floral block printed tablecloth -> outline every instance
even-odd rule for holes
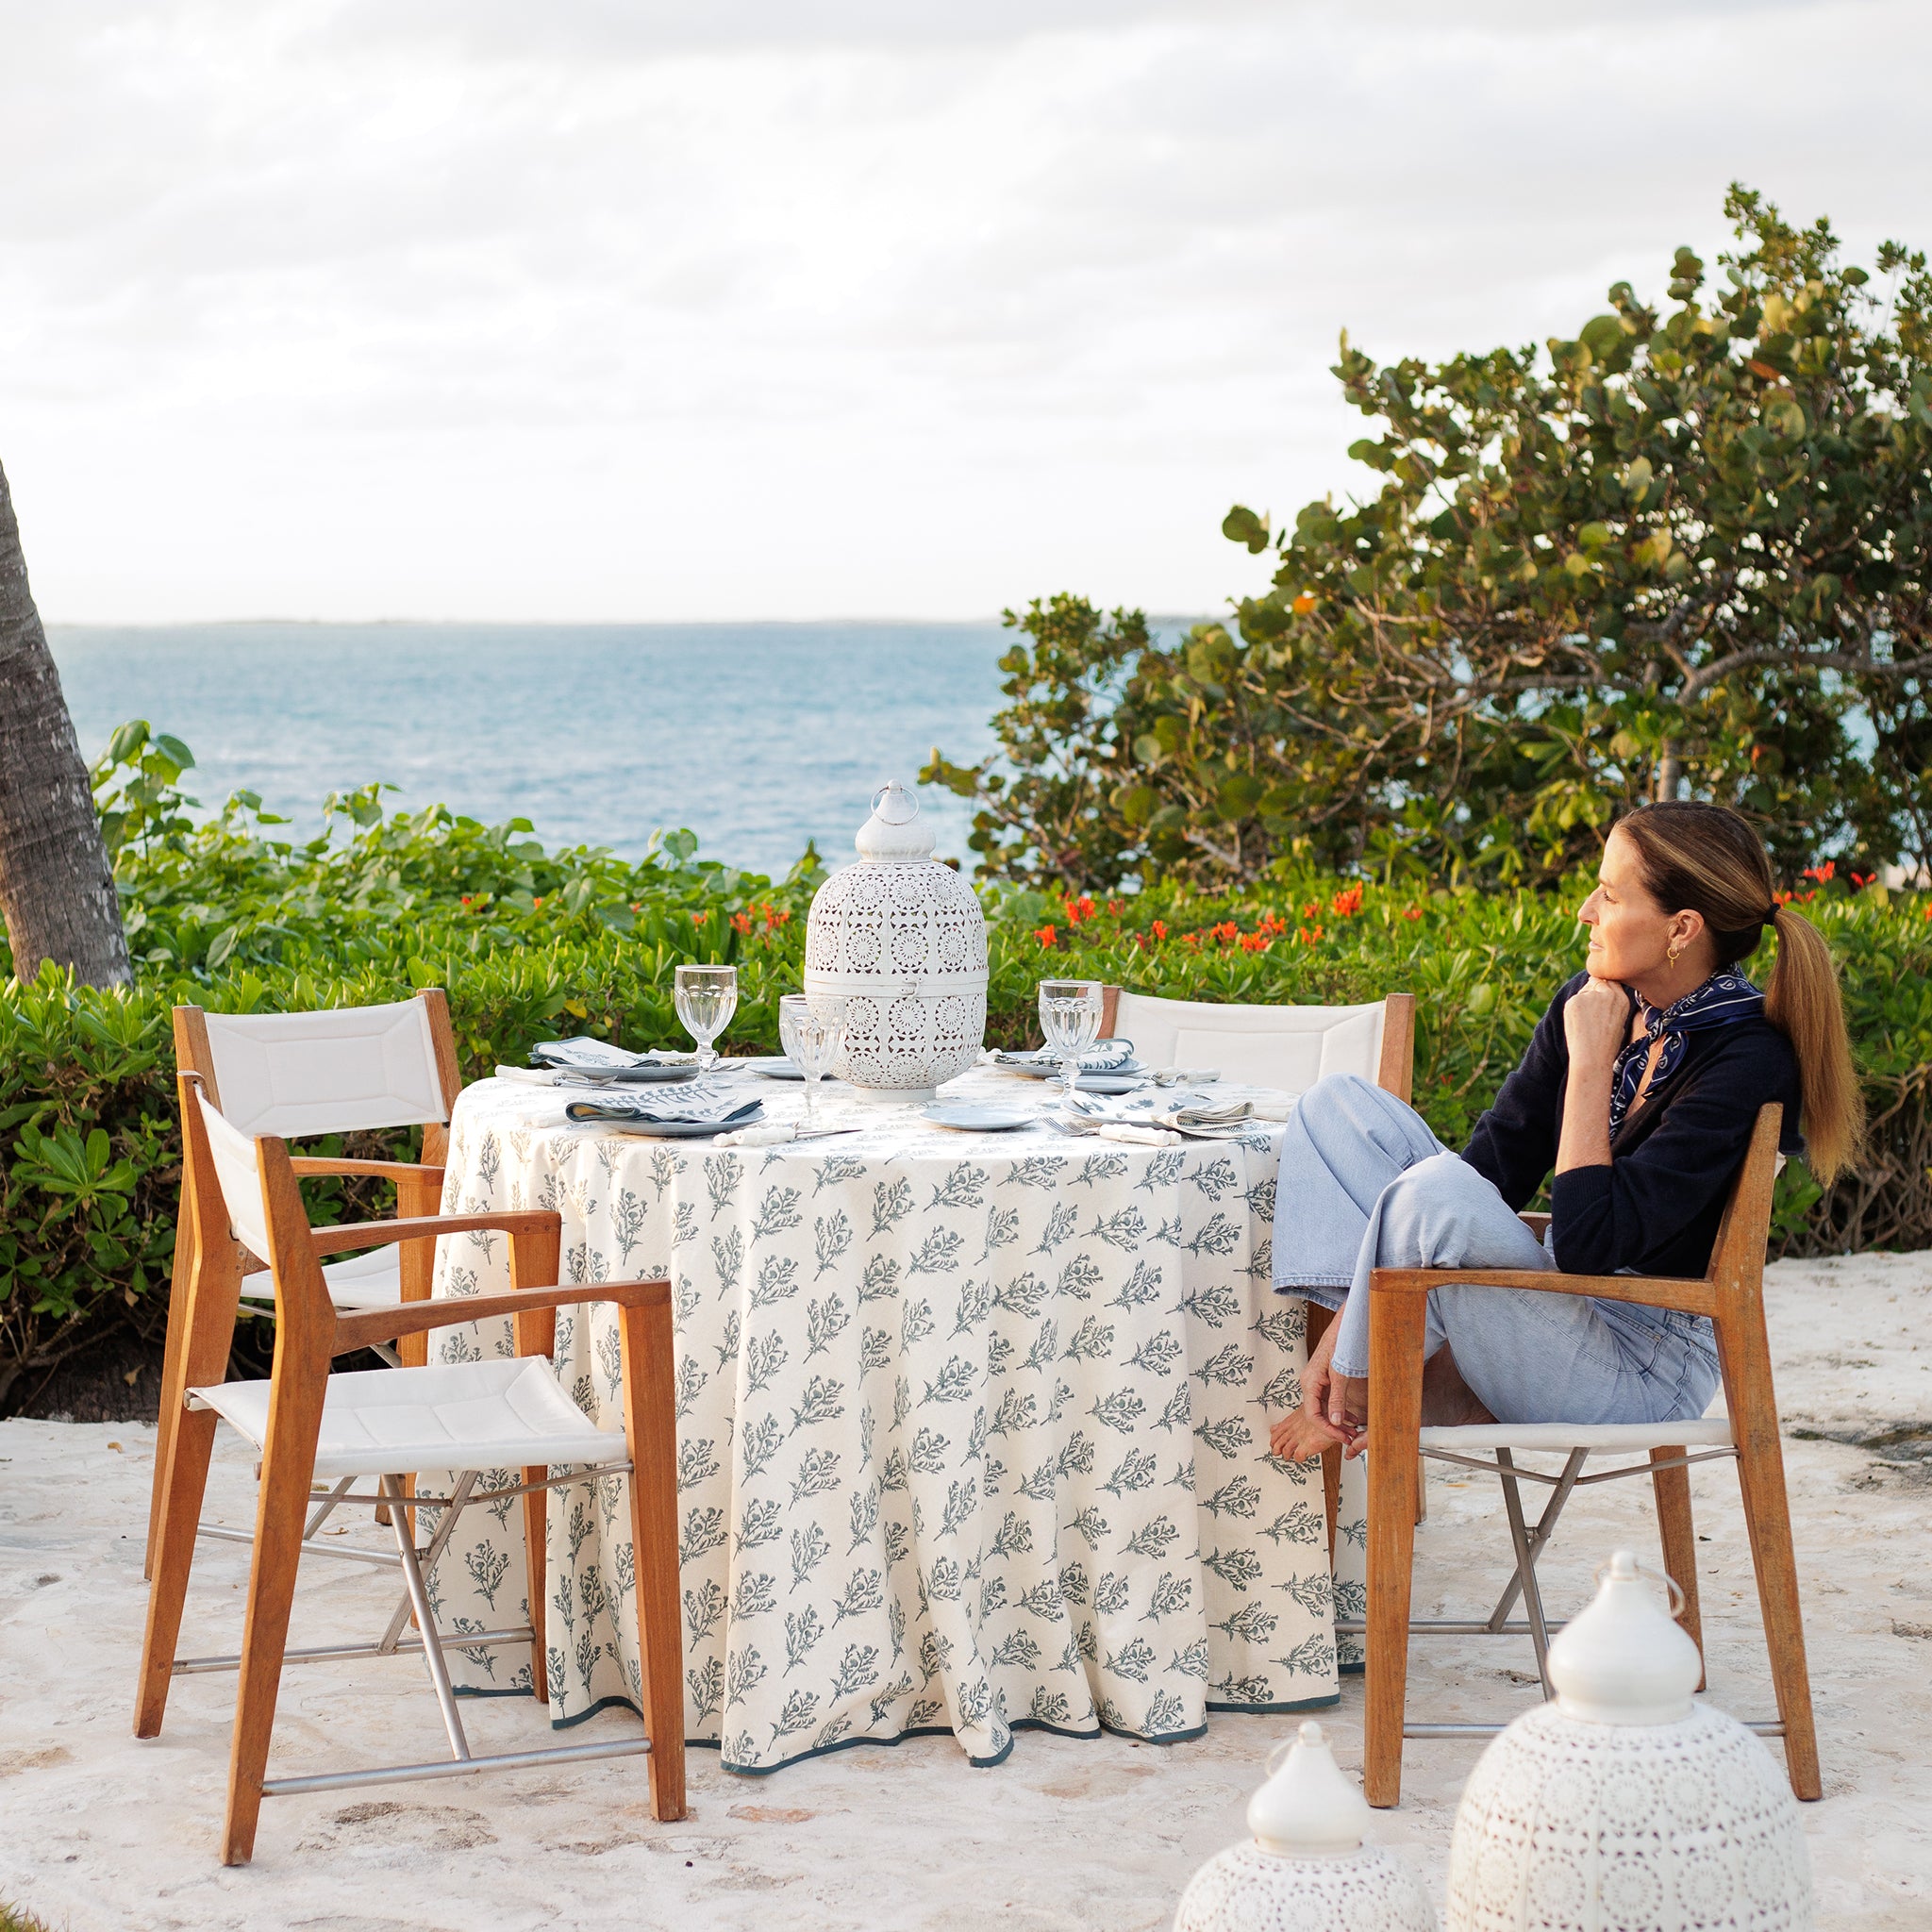
[[[758,1773],[845,1743],[949,1728],[976,1763],[1000,1759],[1017,1724],[1175,1740],[1200,1731],[1209,1709],[1293,1710],[1333,1701],[1339,1665],[1319,1465],[1284,1465],[1268,1453],[1268,1419],[1298,1399],[1305,1308],[1268,1288],[1279,1126],[1228,1141],[1145,1147],[1034,1128],[970,1137],[929,1127],[909,1109],[848,1102],[841,1117],[867,1124],[858,1137],[735,1150],[565,1125],[558,1091],[488,1080],[462,1094],[453,1120],[445,1209],[554,1208],[562,1213],[567,1280],[670,1275],[675,1291],[687,1735],[721,1746],[728,1768]],[[549,1514],[546,1691],[559,1724],[640,1695],[625,1477],[599,1477],[553,1492]],[[527,1611],[519,1510],[472,1510],[432,1581],[444,1627],[480,1632]],[[580,1407],[605,1427],[621,1425],[615,1311],[593,1306],[558,1317],[557,1372]],[[441,1242],[436,1291],[461,1295],[508,1286],[508,1241],[484,1233]],[[513,1650],[469,1651],[458,1679],[471,1691],[530,1690],[527,1659]],[[508,1323],[442,1331],[443,1359],[511,1352]],[[1041,1097],[1033,1084],[981,1069],[947,1092]],[[1343,1507],[1344,1600],[1359,1601],[1359,1507]],[[771,1118],[796,1114],[798,1089],[758,1081]]]

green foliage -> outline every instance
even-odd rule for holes
[[[1878,254],[1883,297],[1864,270],[1840,264],[1828,225],[1795,229],[1757,194],[1734,188],[1725,204],[1739,240],[1713,291],[1694,253],[1678,249],[1661,309],[1616,283],[1607,310],[1548,345],[1380,366],[1343,341],[1336,374],[1349,401],[1380,428],[1349,451],[1385,480],[1366,502],[1308,504],[1285,530],[1238,506],[1223,530],[1252,554],[1276,553],[1272,589],[1239,605],[1239,627],[1207,625],[1174,646],[1131,648],[1141,620],[1056,598],[1015,620],[1036,641],[998,722],[1004,757],[1021,777],[935,762],[926,774],[982,800],[974,845],[1003,876],[1106,890],[1136,876],[1224,889],[1312,865],[1526,883],[1556,880],[1585,858],[1616,808],[1679,786],[1736,806],[1762,826],[1788,877],[1822,855],[1860,866],[1932,860],[1932,282],[1924,257],[1889,242]],[[1061,712],[1075,715],[1048,796],[1024,789]],[[1074,838],[1060,801],[1079,803]]]
[[[375,787],[333,802],[324,837],[287,842],[257,801],[240,800],[198,825],[178,789],[186,750],[130,727],[96,784],[109,812],[124,812],[113,845],[141,975],[125,991],[78,988],[51,969],[0,995],[0,1413],[26,1400],[53,1368],[122,1328],[154,1339],[164,1322],[179,1170],[169,1008],[183,1000],[227,1011],[299,1009],[393,1000],[432,983],[447,989],[465,1078],[523,1059],[538,1039],[582,1032],[641,1047],[684,1041],[670,998],[674,965],[685,960],[733,960],[743,987],[726,1051],[775,1050],[777,996],[801,983],[805,914],[822,869],[811,853],[780,883],[698,859],[691,836],[675,833],[637,866],[595,851],[547,852],[522,824],[490,828],[442,811],[384,814]],[[997,883],[985,889],[991,944],[989,1041],[1011,1045],[1037,1040],[1036,987],[1043,974],[1078,973],[1168,997],[1280,1003],[1352,1003],[1406,988],[1419,995],[1416,1102],[1444,1141],[1458,1143],[1519,1056],[1549,995],[1578,965],[1577,886],[1558,893],[1382,885],[1307,873],[1227,897],[1199,898],[1172,883],[1105,902]],[[1924,897],[1859,891],[1823,867],[1807,901],[1845,964],[1849,1014],[1879,1106],[1924,1110],[1924,1070],[1932,1063],[1932,922]],[[1847,1224],[1793,1167],[1780,1197],[1783,1239],[1815,1246]],[[313,1184],[319,1216],[390,1211],[375,1184]],[[316,1152],[408,1155],[415,1137],[402,1132],[319,1143]],[[1865,1194],[1907,1185],[1874,1170]]]

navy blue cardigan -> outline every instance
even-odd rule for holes
[[[1613,1140],[1611,1164],[1575,1168],[1555,1177],[1552,1191],[1552,1243],[1557,1267],[1567,1274],[1610,1274],[1628,1267],[1641,1274],[1695,1277],[1706,1272],[1725,1201],[1762,1104],[1783,1103],[1782,1152],[1801,1154],[1799,1068],[1789,1038],[1767,1020],[1757,1018],[1690,1032],[1681,1062],[1667,1079],[1658,1079]],[[1551,1174],[1557,1149],[1569,1067],[1562,1009],[1589,977],[1580,973],[1559,990],[1540,1023],[1523,1060],[1479,1122],[1461,1158],[1492,1182],[1512,1208],[1521,1210]]]

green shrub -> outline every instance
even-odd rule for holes
[[[524,822],[491,828],[439,809],[385,815],[374,787],[334,803],[324,837],[296,844],[250,799],[196,827],[177,791],[186,748],[128,728],[98,779],[140,974],[124,993],[75,988],[53,971],[0,992],[0,1413],[26,1402],[52,1370],[125,1329],[152,1340],[163,1325],[179,1170],[169,1008],[181,1000],[238,1012],[391,1001],[429,984],[447,989],[465,1078],[523,1059],[536,1040],[583,1032],[639,1047],[682,1041],[670,997],[673,966],[684,960],[731,960],[741,969],[741,1008],[724,1044],[735,1052],[776,1049],[776,996],[801,982],[805,914],[822,869],[810,852],[783,882],[699,860],[691,835],[675,833],[637,865],[591,849],[546,852]],[[1351,1003],[1407,989],[1419,998],[1415,1101],[1444,1141],[1458,1142],[1521,1053],[1549,996],[1581,958],[1572,894],[1451,892],[1314,877],[1238,900],[1194,900],[1164,888],[1097,905],[990,887],[989,1041],[1036,1040],[1035,983],[1047,973],[1091,975],[1162,996],[1272,1003]],[[1845,965],[1848,1005],[1881,1126],[1873,1160],[1824,1198],[1796,1166],[1781,1183],[1779,1238],[1788,1252],[1932,1243],[1925,1100],[1932,1065],[1932,928],[1924,900],[1821,879],[1807,909],[1822,923]],[[383,1211],[375,1191],[317,1186],[317,1212]],[[413,1136],[362,1136],[351,1152],[406,1151]]]

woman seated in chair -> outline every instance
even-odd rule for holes
[[[1526,1052],[1459,1156],[1446,1149],[1409,1106],[1355,1075],[1325,1078],[1302,1097],[1283,1144],[1274,1286],[1341,1312],[1309,1356],[1302,1407],[1274,1424],[1274,1453],[1300,1461],[1339,1443],[1359,1454],[1367,1412],[1369,1274],[1374,1267],[1449,1267],[1702,1276],[1760,1107],[1783,1104],[1782,1153],[1807,1151],[1814,1175],[1827,1185],[1856,1153],[1863,1114],[1830,953],[1814,925],[1774,897],[1764,846],[1740,816],[1718,806],[1671,801],[1625,816],[1607,837],[1597,886],[1578,912],[1590,933],[1585,969],[1557,991]],[[1428,1294],[1424,1424],[1658,1422],[1701,1417],[1720,1380],[1709,1321],[1602,1299],[1452,1284]],[[1763,994],[1738,970],[1772,924],[1777,961]],[[1552,1216],[1542,1243],[1517,1218],[1553,1172]]]

